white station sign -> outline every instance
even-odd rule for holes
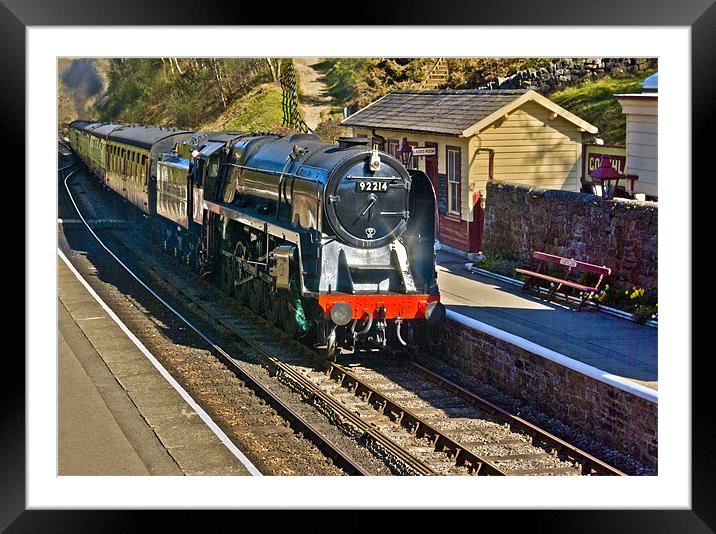
[[[436,154],[436,147],[412,147],[412,153],[414,157],[421,157],[428,156]]]

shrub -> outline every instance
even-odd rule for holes
[[[507,257],[495,252],[488,251],[483,253],[483,258],[477,263],[477,267],[499,274],[510,277],[514,277],[516,273],[515,273],[514,269],[519,267],[519,261],[515,259]]]

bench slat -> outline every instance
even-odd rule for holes
[[[605,266],[601,266],[584,262],[570,258],[565,258],[558,256],[541,252],[534,251],[532,257],[536,260],[562,265],[569,268],[570,266],[579,270],[591,272],[607,276],[611,274],[611,268]]]
[[[557,278],[525,269],[517,268],[515,271],[526,275],[535,277],[540,278],[576,288],[585,291],[595,291],[597,286],[593,287],[585,286],[571,281]]]

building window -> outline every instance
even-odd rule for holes
[[[461,154],[459,148],[453,148],[447,147],[447,159],[446,164],[447,174],[448,214],[460,216],[461,184]]]
[[[400,143],[396,140],[390,139],[388,141],[388,153],[394,157],[396,157],[396,151]]]

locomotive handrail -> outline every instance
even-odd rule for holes
[[[319,180],[294,173],[282,173],[278,171],[267,169],[265,169],[254,167],[227,162],[222,164],[223,165],[239,168],[245,170],[270,174],[274,176],[278,176],[283,175],[288,177],[299,178],[313,183],[320,184],[324,183]]]
[[[386,181],[403,180],[403,178],[399,176],[362,176],[346,175],[344,179],[351,180],[376,181]]]
[[[289,154],[284,165],[282,170],[279,176],[277,191],[277,201],[276,206],[275,217],[278,218],[281,204],[281,188],[284,183],[284,180],[287,175],[286,170],[291,164],[294,160],[291,156],[291,154]],[[287,203],[287,199],[285,199],[285,191],[284,193],[284,199]]]

